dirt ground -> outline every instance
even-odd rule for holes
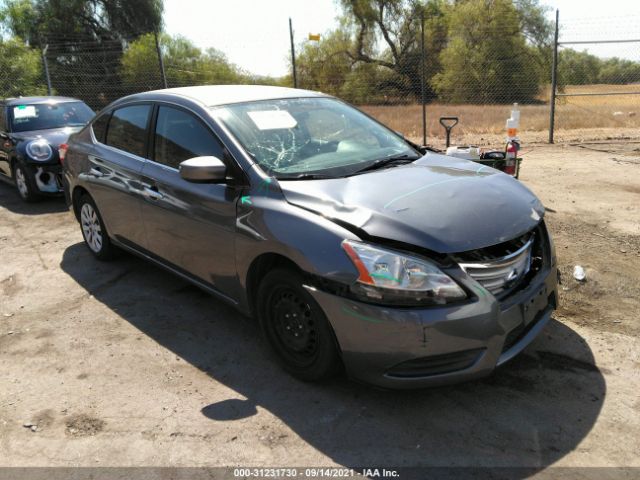
[[[280,370],[271,359],[254,322],[164,271],[127,255],[110,264],[95,261],[81,242],[80,229],[60,199],[24,206],[11,187],[0,183],[0,466],[381,466],[529,466],[542,475],[551,467],[640,466],[640,218],[640,144],[601,143],[578,146],[527,145],[520,179],[543,199],[561,267],[560,308],[546,330],[523,354],[485,380],[450,387],[408,392],[381,391],[342,379],[319,385],[299,383]],[[575,264],[585,267],[588,280],[580,284],[571,277]]]

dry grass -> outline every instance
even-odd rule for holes
[[[558,139],[567,141],[627,136],[640,136],[640,95],[620,95],[618,96],[600,96],[559,97],[556,108],[556,135]],[[427,105],[428,138],[440,141],[444,136],[444,130],[437,121],[442,116],[457,116],[461,120],[451,136],[454,143],[481,143],[486,140],[493,142],[504,137],[506,120],[510,115],[511,105],[457,105],[432,103]],[[389,106],[365,106],[361,108],[395,130],[402,132],[409,138],[420,139],[422,135],[422,110],[419,104]],[[540,97],[546,104],[520,106],[521,115],[520,136],[525,142],[544,141],[548,135],[549,117],[548,92]],[[640,85],[588,85],[565,88],[565,93],[610,92],[640,92]]]

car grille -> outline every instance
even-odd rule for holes
[[[469,275],[494,295],[499,295],[509,290],[519,284],[531,268],[532,250],[535,239],[535,234],[530,234],[517,240],[517,242],[513,242],[506,248],[509,250],[515,250],[498,257],[486,258],[481,261],[473,262],[460,262],[460,267]]]

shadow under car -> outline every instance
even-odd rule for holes
[[[112,263],[102,263],[95,260],[81,243],[66,248],[61,263],[62,269],[98,300],[149,337],[219,382],[241,394],[247,400],[229,399],[202,406],[201,413],[212,421],[232,422],[257,414],[257,406],[271,412],[306,442],[338,464],[353,468],[370,465],[457,467],[522,467],[515,476],[525,477],[554,463],[576,448],[592,429],[602,407],[606,392],[605,380],[586,341],[566,325],[552,319],[544,332],[520,355],[485,379],[453,386],[411,391],[384,391],[339,378],[322,384],[307,384],[294,379],[279,368],[261,340],[257,323],[239,314],[232,308],[143,260],[127,255]]]

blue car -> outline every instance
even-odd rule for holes
[[[77,132],[94,116],[94,112],[83,102],[74,98],[50,97],[23,97],[0,100],[0,178],[14,183],[21,198],[27,202],[32,202],[43,196],[62,195],[61,168],[58,155],[58,146],[66,142],[70,134]]]

